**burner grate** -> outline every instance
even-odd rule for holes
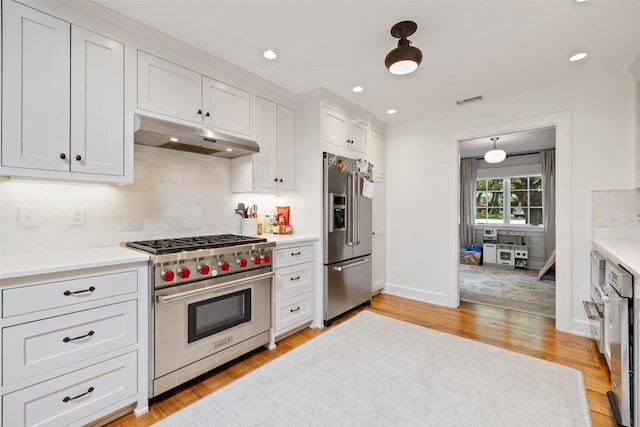
[[[126,246],[142,250],[156,255],[173,253],[191,250],[220,248],[248,244],[266,242],[267,239],[239,235],[227,234],[215,235],[187,237],[130,242],[126,243]]]

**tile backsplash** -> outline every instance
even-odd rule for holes
[[[6,180],[0,181],[1,214],[0,231],[0,255],[117,245],[126,241],[167,237],[240,232],[240,216],[233,214],[237,201],[251,200],[243,195],[232,194],[230,190],[230,160],[219,158],[135,145],[134,183],[121,186],[106,186],[87,184],[14,181]],[[30,208],[37,216],[37,226],[19,226],[19,207]],[[81,225],[69,225],[69,210],[76,207],[84,208],[85,223]],[[275,197],[262,196],[261,202],[275,204]]]
[[[592,191],[592,238],[640,239],[640,190],[611,190],[607,191]]]

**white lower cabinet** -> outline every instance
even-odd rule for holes
[[[274,300],[274,334],[276,338],[281,338],[294,331],[308,324],[313,320],[315,287],[314,272],[314,249],[313,244],[288,245],[283,247],[279,244],[276,248],[274,261],[275,273]]]
[[[99,421],[129,407],[137,406],[136,413],[144,413],[148,408],[147,365],[147,289],[148,273],[146,261],[128,265],[113,265],[0,280],[2,308],[1,350],[2,354],[2,425],[14,427],[33,426],[81,426]]]
[[[137,351],[126,354],[53,379],[3,396],[3,426],[40,426],[83,425],[81,420],[103,408],[113,405],[137,393],[137,375],[136,371]]]

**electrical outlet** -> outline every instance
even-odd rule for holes
[[[68,221],[69,225],[84,225],[85,219],[85,207],[76,207],[68,209]]]
[[[25,206],[19,206],[19,212],[18,225],[24,227],[33,227],[38,225],[38,213],[37,208],[33,207]]]

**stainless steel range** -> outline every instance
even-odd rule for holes
[[[273,278],[272,257],[275,244],[259,238],[226,234],[170,239],[129,242],[126,246],[151,254],[150,273],[152,291],[150,325],[150,397],[156,396],[263,345],[270,344],[271,314],[271,293]]]

